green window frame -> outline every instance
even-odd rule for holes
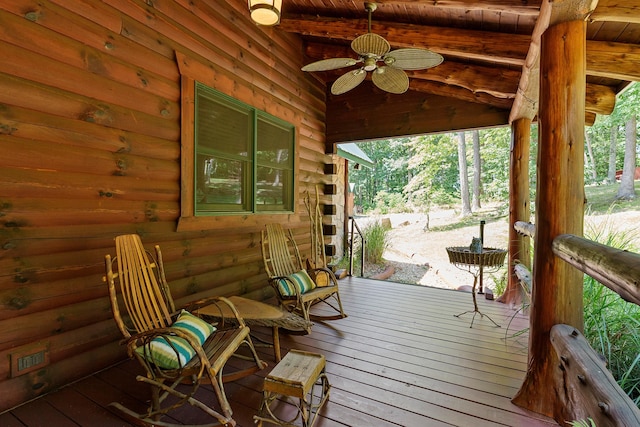
[[[295,126],[256,108],[228,96],[202,83],[195,81],[193,179],[194,187],[193,196],[194,216],[205,216],[262,213],[293,213],[294,192]]]

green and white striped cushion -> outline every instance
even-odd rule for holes
[[[278,280],[278,288],[282,296],[296,296],[295,288],[292,287],[296,285],[302,294],[303,294],[315,288],[316,286],[315,284],[308,274],[306,270],[301,270],[287,277],[291,280],[281,279]]]
[[[177,369],[186,365],[191,359],[195,355],[195,351],[185,339],[176,336],[166,335],[155,338],[145,346],[136,348],[136,351],[140,354],[148,361],[161,368],[168,369]]]
[[[172,327],[180,330],[190,335],[198,341],[202,345],[210,335],[215,331],[215,327],[203,320],[183,309],[182,311],[172,326]]]
[[[153,339],[146,345],[142,347],[138,347],[136,350],[140,355],[150,362],[164,369],[177,369],[185,366],[195,354],[195,350],[191,346],[186,339],[172,335],[164,335]],[[214,327],[203,320],[183,310],[172,326],[172,327],[181,331],[189,335],[201,344],[215,331]]]

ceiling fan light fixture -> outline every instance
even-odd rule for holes
[[[377,61],[375,57],[368,57],[364,60],[364,64],[363,69],[366,71],[372,71],[376,69],[377,67]]]
[[[279,24],[280,20],[282,5],[282,0],[247,0],[251,18],[257,25],[271,26]]]

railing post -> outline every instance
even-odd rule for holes
[[[353,270],[353,247],[354,227],[355,221],[353,217],[351,216],[350,215],[349,219],[351,222],[350,232],[349,243],[349,276],[352,276]]]
[[[351,222],[350,240],[349,249],[349,276],[352,276],[353,268],[353,253],[354,231],[354,227],[357,231],[362,243],[361,246],[361,263],[360,267],[361,271],[360,277],[364,277],[364,270],[365,248],[366,243],[362,232],[355,221],[354,217],[350,216],[349,218]]]

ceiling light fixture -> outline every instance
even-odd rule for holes
[[[279,24],[282,5],[282,0],[248,0],[248,6],[250,11],[250,15],[253,21],[258,25],[271,26]]]

